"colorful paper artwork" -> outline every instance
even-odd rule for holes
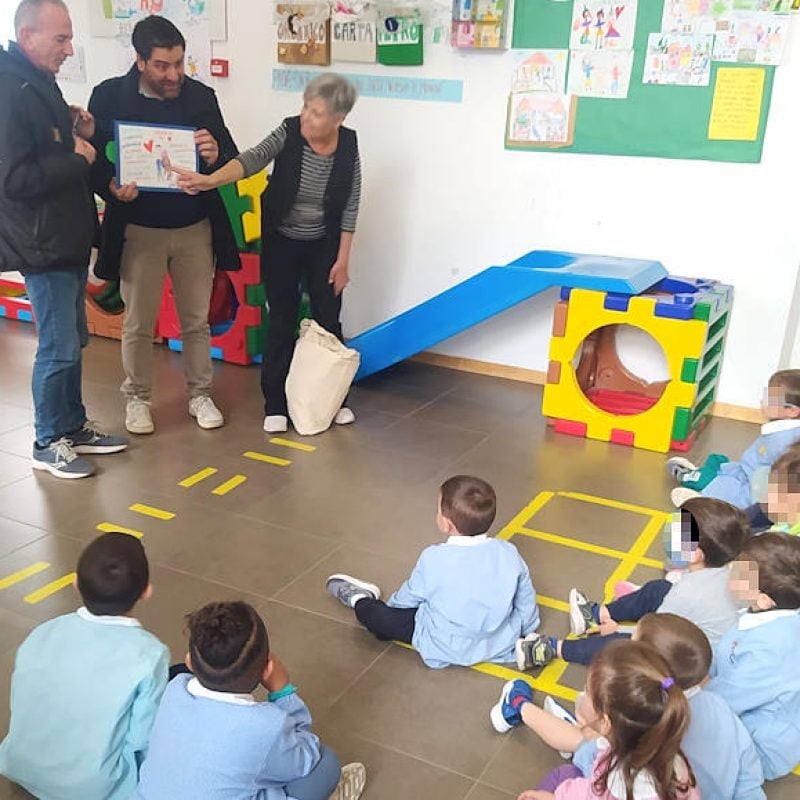
[[[330,9],[327,4],[317,3],[294,3],[290,4],[278,4],[275,9],[278,21],[277,30],[277,50],[279,63],[296,64],[310,64],[322,66],[330,64]]]
[[[686,35],[691,34],[712,33],[716,31],[718,22],[730,16],[735,0],[665,0],[662,21],[661,31],[665,33],[672,32]]]
[[[792,11],[800,10],[800,0],[733,0],[733,11],[743,11],[773,13],[788,13]]]
[[[718,31],[714,41],[713,57],[714,61],[777,65],[780,64],[786,40],[790,19],[784,15],[774,14],[758,14],[749,16],[735,17],[726,21],[725,29]]]
[[[631,50],[633,45],[637,13],[637,0],[620,0],[616,3],[600,2],[593,0],[575,0],[574,5],[570,45],[570,50]]]
[[[648,38],[648,46],[643,75],[643,83],[667,85],[708,86],[710,79],[713,42],[715,36],[708,34],[686,35],[667,33],[651,33]]]
[[[564,94],[566,87],[566,75],[568,51],[564,50],[537,50],[530,53],[516,68],[512,80],[512,92],[537,91],[543,91],[560,94]]]
[[[375,6],[354,0],[336,0],[332,8],[331,31],[331,56],[334,61],[346,61],[368,63],[375,63],[377,59],[377,11]]]
[[[716,82],[709,121],[708,138],[712,140],[745,141],[757,141],[762,107],[765,78],[764,67],[742,68],[721,67],[717,69]]]
[[[633,60],[633,51],[616,52],[612,51],[596,51],[574,50],[571,54],[567,91],[578,96],[619,99],[623,99],[627,97]]]
[[[379,7],[377,34],[377,52],[378,62],[385,65],[406,66],[421,65],[423,61],[423,29],[421,13],[417,10],[400,7],[396,12],[388,7]]]
[[[561,94],[545,92],[522,92],[511,94],[509,99],[506,136],[506,145],[530,145],[556,147],[564,147],[573,144],[575,113],[575,99]]]
[[[505,47],[506,9],[506,0],[454,0],[451,39],[453,46],[460,48],[498,49]]]

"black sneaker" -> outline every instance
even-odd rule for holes
[[[94,467],[88,460],[78,457],[69,440],[62,438],[43,448],[35,444],[33,450],[33,460],[32,465],[34,469],[48,471],[56,477],[70,479],[76,479],[91,476],[95,471]]]
[[[87,420],[80,430],[67,434],[64,438],[69,441],[75,453],[84,454],[107,454],[119,452],[127,448],[129,443],[128,437],[116,436],[103,433],[96,428],[94,423]]]
[[[515,647],[517,665],[521,672],[545,666],[557,657],[556,638],[534,633],[517,640]]]

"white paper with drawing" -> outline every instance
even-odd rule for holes
[[[724,29],[717,32],[714,43],[713,61],[780,65],[786,41],[790,17],[780,14],[751,14],[733,16],[730,20],[726,20]]]
[[[512,81],[512,92],[533,91],[543,91],[561,94],[565,93],[568,50],[535,50],[525,56],[515,69]]]
[[[141,191],[180,191],[177,186],[177,177],[170,169],[172,165],[194,171],[198,170],[198,156],[194,139],[194,129],[174,126],[156,126],[118,121],[115,126],[117,151],[117,180],[120,185],[135,182]]]
[[[571,51],[567,93],[580,96],[615,99],[627,98],[633,61],[633,51],[618,52],[610,51]]]
[[[711,58],[714,36],[709,34],[683,35],[671,33],[651,33],[648,38],[648,46],[643,75],[643,83],[650,84],[700,86],[707,86],[710,80],[711,66]]]
[[[573,107],[570,97],[559,94],[544,92],[521,92],[510,95],[507,125],[507,138],[511,143],[567,144],[571,142],[572,130],[571,112]]]
[[[574,0],[570,46],[570,50],[629,50],[633,48],[637,11],[637,0],[620,0],[616,3],[600,2],[593,0]]]

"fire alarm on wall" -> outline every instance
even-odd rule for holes
[[[229,64],[228,59],[212,58],[210,64],[210,72],[213,77],[228,77],[229,73]]]

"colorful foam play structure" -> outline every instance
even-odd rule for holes
[[[668,277],[637,296],[615,292],[564,288],[555,309],[548,370],[542,409],[555,431],[662,452],[688,450],[709,416],[717,389],[733,297],[733,288],[718,282]],[[618,325],[631,325],[649,334],[659,343],[666,357],[669,374],[668,380],[648,384],[630,373],[620,362],[614,341]]]

